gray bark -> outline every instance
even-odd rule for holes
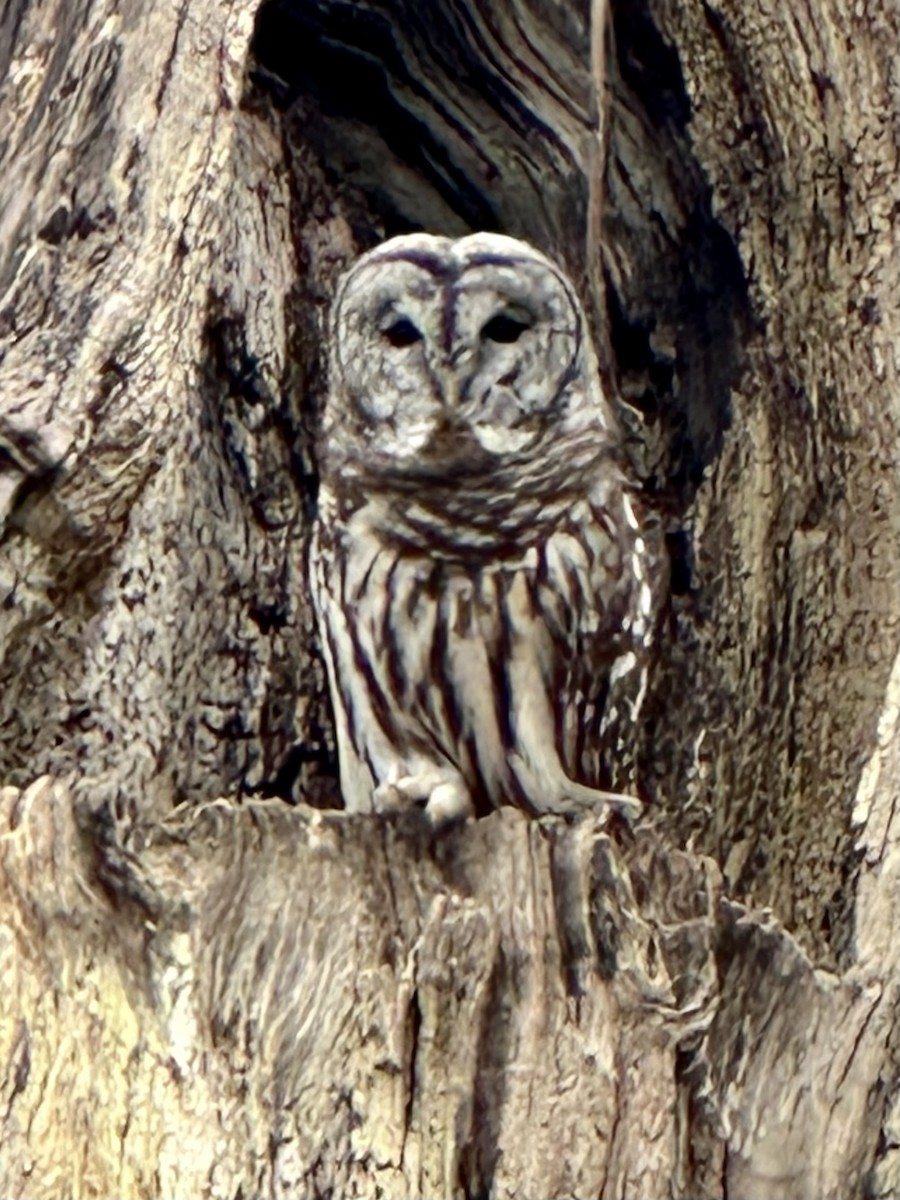
[[[885,1198],[900,1189],[900,431],[895,7],[740,3],[492,4],[333,4],[12,0],[0,20],[0,783],[0,1195],[519,1197]],[[389,823],[339,813],[330,718],[304,574],[304,543],[314,502],[314,429],[323,380],[323,319],[334,277],[359,250],[412,226],[453,233],[482,226],[527,238],[568,265],[594,317],[606,384],[620,399],[632,468],[668,549],[655,580],[664,608],[635,756],[648,814],[635,828],[537,821],[509,809],[434,839],[412,819]]]

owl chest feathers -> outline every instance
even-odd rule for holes
[[[555,517],[557,526],[526,544],[509,546],[492,556],[434,553],[434,547],[412,547],[387,535],[377,500],[363,507],[346,520],[320,522],[318,537],[328,541],[329,554],[314,547],[320,621],[326,634],[326,656],[347,750],[342,768],[345,791],[357,780],[358,804],[348,796],[350,807],[367,807],[363,797],[385,773],[390,755],[439,757],[453,764],[493,805],[511,797],[518,785],[510,759],[549,757],[547,774],[563,765],[577,775],[577,743],[592,675],[595,645],[610,645],[610,627],[627,624],[630,601],[614,587],[624,576],[622,547],[591,500],[583,498]]]

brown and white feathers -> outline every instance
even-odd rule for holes
[[[509,803],[537,813],[634,806],[629,798],[605,792],[615,773],[610,765],[633,729],[642,691],[651,609],[645,545],[615,458],[617,427],[600,385],[586,321],[573,286],[560,269],[523,241],[483,233],[455,240],[418,234],[391,239],[357,261],[340,281],[332,308],[329,383],[319,451],[321,487],[311,555],[311,576],[336,720],[342,794],[350,811],[385,811],[419,803],[436,824]]]

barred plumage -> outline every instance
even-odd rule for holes
[[[651,606],[643,541],[613,454],[617,433],[601,389],[583,315],[571,284],[555,266],[525,243],[484,233],[455,241],[416,234],[391,240],[357,262],[339,284],[332,313],[330,375],[320,451],[320,507],[312,544],[311,575],[336,719],[342,791],[347,809],[372,812],[421,802],[436,823],[508,802],[541,813],[634,802],[599,790],[603,747],[632,727],[640,697]]]

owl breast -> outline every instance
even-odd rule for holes
[[[388,242],[352,268],[339,289],[334,308],[330,388],[322,439],[320,509],[312,542],[311,577],[336,721],[342,794],[352,811],[386,811],[420,804],[436,824],[511,803],[534,813],[635,807],[631,797],[603,790],[614,779],[608,748],[635,727],[652,608],[644,543],[621,477],[613,464],[614,422],[602,396],[578,298],[561,272],[526,244],[488,234],[454,241],[415,235]]]
[[[364,511],[347,531],[320,524],[317,537],[319,615],[338,723],[343,795],[348,809],[361,811],[402,806],[403,797],[389,791],[398,781],[454,777],[464,782],[467,801],[478,814],[509,803],[535,813],[599,807],[604,801],[601,750],[604,719],[611,716],[609,681],[616,668],[630,667],[628,690],[633,706],[641,687],[631,646],[645,638],[650,594],[642,578],[642,541],[636,537],[625,555],[603,511],[584,500],[571,515],[567,525],[519,553],[469,563],[429,555],[386,540],[377,523],[366,531]],[[426,805],[432,790],[405,798]]]

